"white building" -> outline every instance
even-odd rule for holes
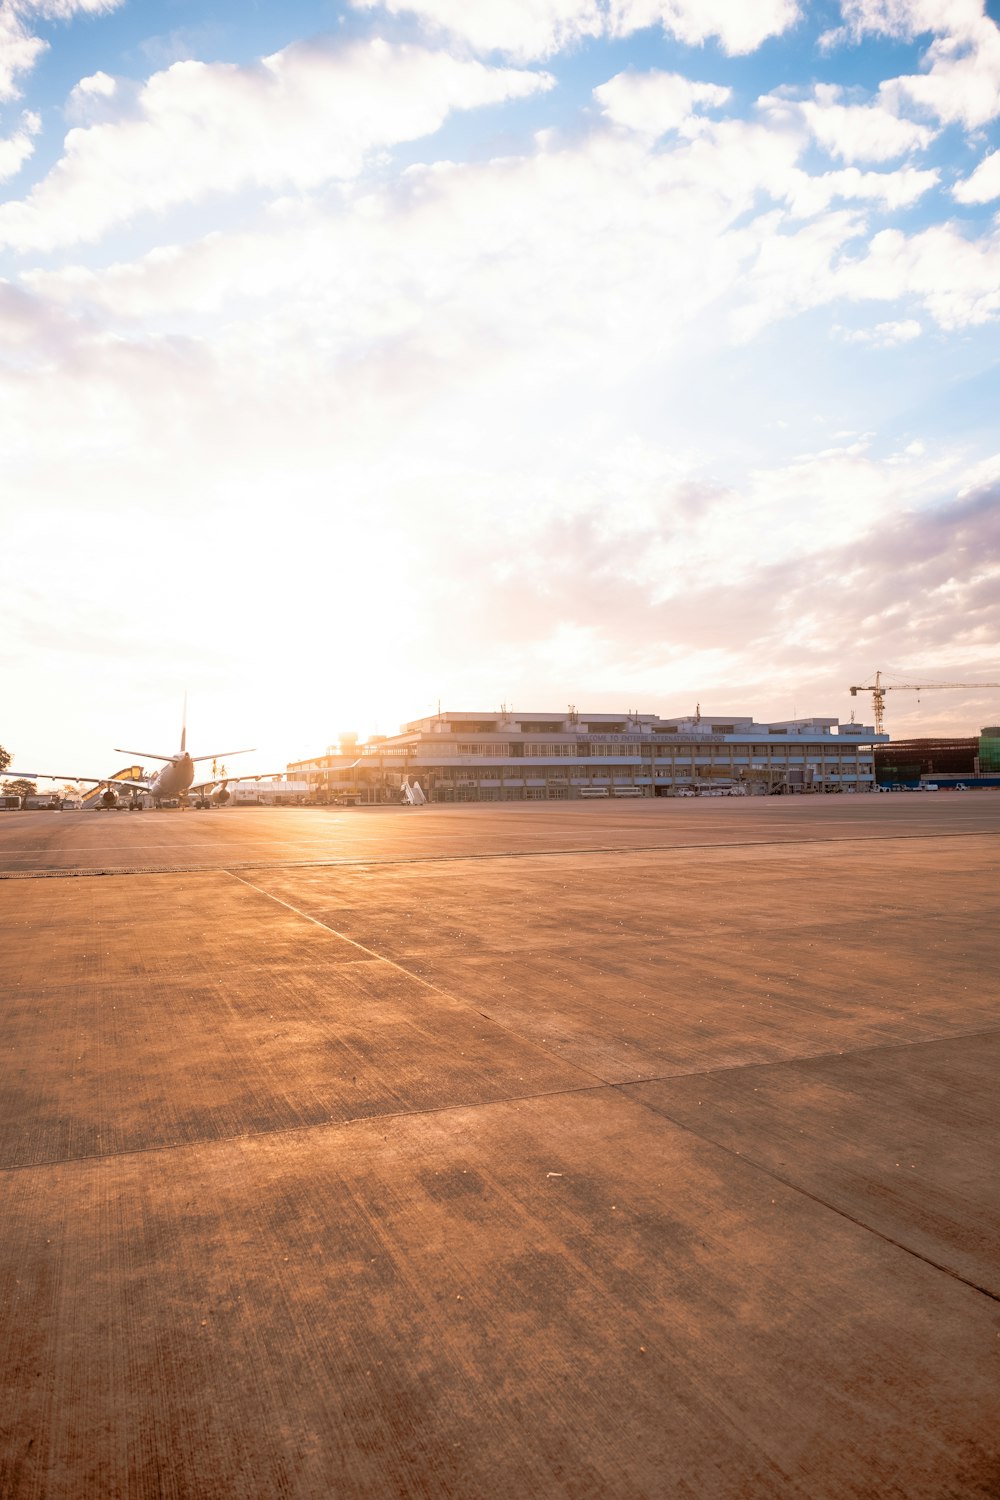
[[[835,718],[811,718],[760,724],[748,717],[717,715],[663,719],[653,714],[591,714],[573,710],[564,713],[448,712],[408,723],[396,737],[377,737],[357,748],[351,758],[333,753],[289,765],[289,773],[306,779],[318,800],[357,799],[366,802],[398,801],[404,781],[417,780],[431,802],[532,800],[719,793],[743,794],[870,791],[874,785],[873,745],[889,740],[868,726],[841,723]]]
[[[256,804],[261,805],[291,805],[300,804],[312,798],[314,788],[305,778],[299,777],[295,779],[285,778],[247,779],[229,783],[229,789],[234,805]]]

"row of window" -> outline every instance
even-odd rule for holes
[[[490,742],[484,741],[434,745],[416,744],[395,747],[381,746],[369,753],[376,755],[420,755],[430,750],[435,758],[445,758],[453,755],[498,758],[526,756],[556,758],[566,756],[627,759],[647,758],[652,749],[657,758],[680,753],[721,756],[747,756],[779,757],[791,751],[798,755],[831,758],[856,755],[861,747],[857,745],[782,743],[735,744],[731,742],[642,742],[623,739],[614,741],[540,742]]]
[[[456,768],[440,767],[432,773],[438,781],[452,781],[460,785],[474,785],[480,780],[521,779],[526,772],[508,767]],[[694,770],[695,776],[718,780],[740,779],[741,769],[724,766],[693,768],[689,766],[679,770],[680,779],[690,779]],[[589,779],[597,782],[611,780],[629,781],[635,777],[637,768],[621,769],[591,770]],[[859,776],[871,775],[872,766],[862,763],[843,772],[828,771],[826,775],[840,779],[855,779]],[[655,774],[658,780],[675,780],[677,772],[657,767]],[[568,782],[567,776],[554,777],[550,775],[546,779],[551,782]],[[585,782],[588,778],[584,775],[573,775],[573,782]],[[540,767],[535,776],[541,776]]]
[[[681,758],[666,766],[661,763],[652,768],[657,779],[667,780],[703,777],[727,780],[762,776],[770,772],[783,773],[790,768],[807,768],[820,779],[846,779],[873,774],[873,762],[862,760],[821,764],[798,757],[790,762],[751,765],[746,762],[711,762]],[[573,773],[575,781],[585,780],[588,774],[597,781],[613,775],[617,779],[648,776],[650,767],[634,765],[618,770],[602,764],[587,768],[578,765],[566,766],[561,777],[554,776],[554,768],[540,765],[536,768],[507,765],[467,767],[455,766],[415,766],[410,769],[423,777],[435,777],[439,780],[460,782],[483,778],[498,779],[525,775],[544,776],[550,781],[566,778],[567,771]],[[357,775],[352,770],[312,779],[347,784]],[[360,774],[363,783],[373,771],[378,776],[377,768],[373,766]],[[399,772],[386,767],[382,775],[388,778],[398,776]]]
[[[787,765],[809,765],[830,770],[859,768],[868,770],[872,769],[872,761],[853,756],[833,757],[804,756],[800,754],[788,753],[768,758],[739,756],[716,757],[683,755],[656,758],[656,766],[679,767],[695,765],[711,766],[717,769],[747,769],[751,767],[763,769],[770,765],[778,768]],[[539,759],[563,759],[546,751],[537,755]],[[413,767],[428,770],[435,769],[432,763]],[[602,760],[622,759],[624,757],[602,756]],[[632,769],[641,770],[643,765],[637,764]],[[456,768],[456,774],[462,774],[462,768]]]
[[[685,761],[691,758],[746,762],[748,756],[769,761],[806,758],[813,762],[853,761],[860,753],[872,755],[869,745],[780,743],[735,744],[731,742],[645,742],[622,740],[561,742],[479,741],[432,745],[414,742],[404,745],[384,745],[363,751],[370,760],[409,758],[416,762],[438,761],[455,757],[497,760],[518,758],[559,759],[567,758],[648,761],[652,751],[654,760]],[[321,769],[321,763],[298,763],[295,770],[311,772]]]

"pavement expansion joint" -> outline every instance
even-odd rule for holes
[[[477,1111],[581,1094],[594,1094],[619,1087],[602,1081],[482,1100],[460,1101],[409,1109],[398,1109],[322,1121],[309,1121],[195,1139],[161,1142],[152,1145],[40,1159],[25,1163],[10,1162],[0,1166],[0,1179],[10,1174],[23,1174],[99,1161],[117,1161],[183,1151],[199,1152],[236,1143],[350,1128],[379,1122],[446,1115],[455,1112]]]
[[[1000,1030],[996,1027],[984,1027],[965,1031],[949,1031],[930,1036],[868,1044],[863,1046],[834,1048],[800,1054],[793,1056],[728,1064],[718,1067],[695,1068],[688,1072],[673,1071],[663,1074],[643,1074],[641,1078],[618,1082],[615,1086],[626,1087],[641,1083],[666,1082],[680,1078],[721,1077],[771,1069],[775,1070],[791,1066],[804,1066],[835,1058],[846,1059],[893,1052],[910,1052],[916,1049],[939,1046],[946,1043],[998,1036]]]
[[[1000,1295],[989,1288],[968,1278],[953,1268],[886,1233],[840,1206],[811,1191],[795,1180],[776,1171],[746,1152],[738,1151],[715,1138],[711,1133],[699,1130],[684,1120],[678,1119],[667,1110],[640,1098],[634,1101],[688,1133],[724,1152],[735,1160],[756,1170],[778,1183],[875,1237],[994,1302],[1000,1302]],[[628,1090],[634,1088],[635,1084],[615,1084],[609,1086],[629,1097]]]
[[[422,854],[399,856],[354,856],[345,858],[224,860],[181,865],[103,866],[88,868],[0,871],[0,880],[55,879],[140,875],[173,875],[267,869],[382,867],[439,863],[480,862],[549,858],[575,858],[587,855],[684,854],[690,851],[729,851],[735,849],[781,848],[791,850],[806,846],[911,841],[928,841],[996,837],[993,829],[977,829],[864,835],[853,834],[747,840],[712,841],[671,844],[600,845],[531,850],[499,850],[476,853]]]
[[[366,947],[339,930],[247,880],[233,871],[228,872],[243,885],[350,945],[367,956],[390,967],[425,988],[454,1004],[470,1010],[492,1026],[548,1055],[552,1050],[538,1041],[505,1025],[494,1017],[472,1005],[465,999],[421,976],[385,955]],[[592,1086],[603,1086],[607,1081],[575,1062],[575,1069],[594,1081]]]

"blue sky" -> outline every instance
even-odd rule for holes
[[[388,730],[434,706],[620,709],[849,716],[848,686],[880,669],[902,680],[1000,681],[1000,566],[997,318],[1000,314],[1000,40],[996,6],[968,0],[429,0],[261,5],[190,0],[0,0],[0,430],[2,742],[36,765],[71,752],[80,771],[106,772],[115,742],[171,744],[185,688],[198,741],[256,739],[273,763],[315,752],[347,728]],[[895,733],[971,732],[1000,718],[1000,691],[893,695],[889,725]]]

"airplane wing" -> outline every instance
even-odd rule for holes
[[[84,781],[90,786],[111,786],[146,792],[151,789],[151,782],[128,776],[123,778],[119,775],[77,775],[73,772],[53,771],[13,771],[8,767],[3,773],[3,781],[15,780],[19,777],[23,781]]]
[[[287,770],[262,773],[252,773],[242,772],[213,777],[206,781],[199,783],[195,783],[188,789],[189,793],[200,794],[205,792],[209,789],[217,787],[225,787],[228,783],[238,781],[257,781],[277,777],[283,777],[287,775]]]
[[[141,752],[115,747],[114,754],[132,755],[140,759],[150,759],[168,763],[176,759],[176,756],[167,756],[150,752]],[[191,758],[196,762],[217,759],[223,759],[227,756],[246,753],[252,753],[253,747],[249,750],[235,750],[210,754]]]
[[[88,782],[92,784],[100,784],[101,778],[84,777],[75,774],[47,773],[9,768],[3,772],[4,779],[25,779],[29,780],[50,779],[68,782]]]
[[[212,760],[223,760],[228,756],[246,753],[254,753],[255,746],[249,749],[237,750],[215,753],[192,758],[193,762],[198,762]],[[136,752],[120,752],[116,750],[116,753],[138,753]]]
[[[118,787],[149,789],[150,783],[141,780],[126,778],[97,778],[70,773],[46,773],[34,771],[16,770],[9,768],[3,774],[3,779],[24,779],[28,780],[49,779],[66,782],[86,783],[94,785],[112,785]]]

